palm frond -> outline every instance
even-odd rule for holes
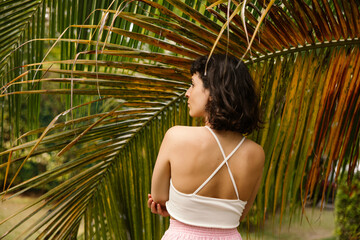
[[[111,239],[159,239],[167,226],[166,219],[151,215],[146,206],[146,198],[149,191],[152,170],[162,137],[167,129],[176,124],[199,124],[188,116],[184,95],[190,76],[188,70],[193,58],[209,53],[216,41],[215,52],[227,52],[240,58],[244,56],[261,93],[261,106],[265,124],[263,129],[249,136],[265,148],[266,162],[262,187],[257,197],[255,215],[264,220],[267,212],[294,213],[297,207],[306,205],[307,197],[321,192],[323,200],[328,192],[320,183],[347,173],[350,179],[359,158],[360,99],[359,78],[360,59],[359,46],[360,24],[359,3],[354,0],[311,1],[295,0],[283,1],[279,4],[268,1],[251,1],[239,12],[240,2],[210,1],[207,6],[201,1],[79,1],[66,0],[62,5],[57,1],[45,0],[40,3],[36,1],[28,1],[19,8],[17,1],[9,1],[4,12],[11,15],[6,9],[31,9],[35,6],[33,22],[29,22],[22,41],[27,43],[15,51],[10,46],[3,56],[10,55],[0,63],[2,118],[2,143],[12,141],[13,146],[2,149],[0,167],[11,180],[15,173],[5,169],[11,166],[21,173],[21,166],[31,159],[49,153],[59,164],[53,168],[15,186],[7,184],[3,192],[15,196],[47,183],[59,184],[34,202],[43,204],[2,236],[9,237],[13,231],[47,205],[51,210],[34,222],[19,238],[37,235],[39,239],[75,238],[79,228],[84,228],[84,238]],[[65,103],[54,122],[46,128],[36,124],[41,111],[39,105],[45,96]],[[44,43],[61,35],[51,50],[60,54],[49,55],[44,61]],[[44,32],[45,25],[36,23],[43,20],[45,11],[49,11],[49,31]],[[15,35],[9,33],[18,26],[15,21],[4,34],[11,40]],[[254,38],[250,54],[244,55],[247,50],[247,41]],[[28,116],[20,116],[22,105],[29,107]],[[32,123],[26,129],[21,127],[21,117]],[[228,33],[218,38],[224,24],[228,25]],[[4,130],[4,122],[15,122],[11,129]],[[261,25],[262,12],[272,5]],[[233,16],[232,21],[228,22],[228,11]],[[20,10],[14,12],[14,16],[24,13]],[[33,38],[44,40],[26,42]]]

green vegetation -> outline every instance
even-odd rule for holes
[[[262,145],[267,155],[262,184],[251,216],[254,223],[268,215],[280,213],[279,223],[288,214],[293,215],[315,193],[326,197],[326,182],[354,167],[359,160],[360,120],[359,56],[360,52],[360,2],[355,0],[274,0],[268,1],[248,0],[245,7],[243,1],[159,0],[155,1],[103,0],[13,0],[0,2],[0,176],[4,182],[0,197],[16,196],[38,189],[45,190],[34,201],[35,210],[22,216],[22,224],[12,226],[8,233],[1,236],[5,239],[19,229],[36,215],[33,227],[19,238],[59,239],[74,238],[82,230],[84,239],[136,239],[159,238],[168,225],[167,221],[151,214],[146,205],[153,165],[163,136],[167,129],[176,124],[197,125],[196,120],[189,118],[184,94],[190,83],[189,67],[194,58],[212,51],[232,54],[244,59],[260,90],[262,115],[265,121],[264,128],[249,137]],[[0,226],[7,223],[0,218]]]
[[[336,216],[336,232],[340,240],[351,240],[360,239],[360,225],[359,221],[360,217],[360,205],[359,207],[360,199],[360,172],[358,172],[353,178],[352,182],[349,185],[346,180],[340,185],[337,192],[335,204]]]

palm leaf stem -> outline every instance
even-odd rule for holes
[[[281,56],[293,53],[301,52],[306,51],[323,48],[339,47],[344,46],[357,46],[360,44],[360,40],[359,38],[356,38],[352,39],[347,39],[335,41],[327,42],[328,41],[321,42],[323,43],[308,44],[305,46],[291,47],[293,48],[285,49],[272,53],[249,60],[245,61],[249,64],[253,62],[255,63],[258,62],[273,58],[277,56]]]

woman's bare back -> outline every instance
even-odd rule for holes
[[[189,194],[194,192],[213,172],[221,163],[224,159],[220,149],[214,137],[209,130],[204,127],[192,127],[178,126],[171,129],[170,135],[177,139],[176,144],[173,145],[170,157],[171,175],[172,183],[177,190],[183,193]],[[261,155],[263,152],[262,147],[247,138],[239,148],[228,161],[229,166],[235,181],[239,194],[239,198],[244,201],[249,201],[259,176],[261,176],[263,163],[261,163]],[[237,199],[236,194],[227,168],[225,164],[219,171],[198,193],[199,195],[216,198],[229,199]],[[226,156],[228,156],[244,137],[240,133],[219,131],[213,130],[218,138]],[[260,171],[260,175],[255,173]]]

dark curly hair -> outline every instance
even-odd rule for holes
[[[202,56],[194,61],[191,68],[191,75],[198,73],[203,83],[204,87],[210,91],[210,99],[206,106],[206,110],[209,114],[208,122],[210,123],[213,129],[220,130],[227,130],[239,132],[243,134],[249,134],[255,130],[259,129],[262,123],[260,119],[259,100],[255,87],[255,83],[249,73],[245,64],[233,56],[222,54],[215,54],[211,56],[206,68],[207,56]]]

